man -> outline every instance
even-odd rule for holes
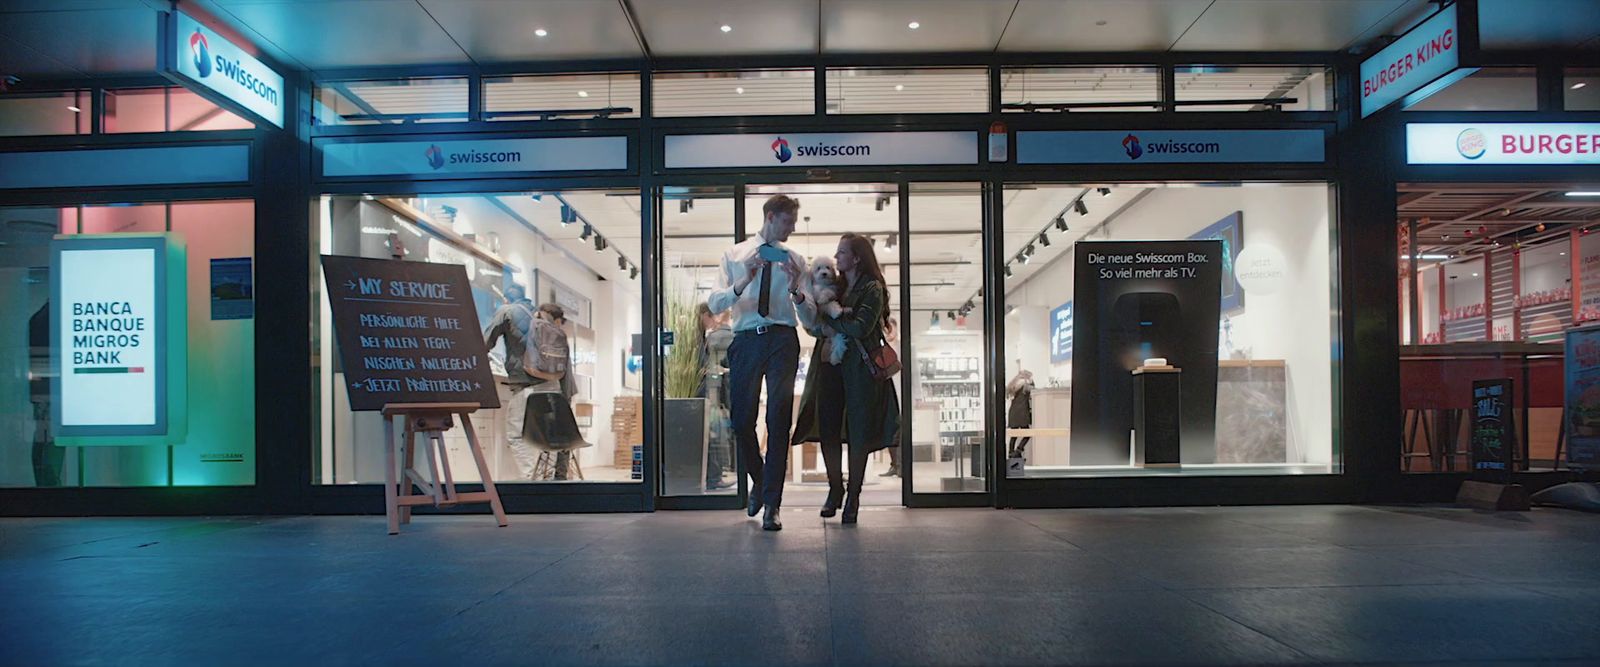
[[[570,344],[566,335],[564,309],[557,303],[546,303],[539,306],[524,344],[523,368],[534,382],[518,396],[524,404],[531,403],[535,414],[524,419],[532,418],[538,447],[557,452],[553,478],[558,481],[568,480],[573,449],[587,445],[583,441],[569,402],[576,392],[570,372]],[[545,394],[536,401],[529,401],[537,394]]]
[[[783,244],[794,231],[799,203],[786,195],[774,195],[763,205],[763,224],[756,235],[731,247],[723,256],[719,286],[709,294],[707,303],[712,315],[730,311],[734,340],[729,350],[731,419],[739,453],[752,480],[747,514],[753,517],[765,508],[762,523],[763,530],[780,531],[779,513],[785,478],[800,346],[796,330],[800,316],[809,321],[815,316],[815,309],[798,290],[798,279],[806,269],[803,258]],[[767,390],[767,452],[763,462],[754,428],[763,380]]]
[[[518,466],[521,479],[532,480],[538,453],[524,441],[524,424],[526,409],[525,390],[538,382],[524,368],[525,341],[532,328],[533,308],[522,287],[514,283],[505,289],[507,303],[494,314],[486,330],[486,346],[492,349],[496,342],[503,339],[506,377],[505,383],[511,395],[505,410],[507,443]]]

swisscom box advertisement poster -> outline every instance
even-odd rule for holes
[[[1182,464],[1215,463],[1215,418],[1219,324],[1224,244],[1218,240],[1131,242],[1081,242],[1075,245],[1073,347],[1072,387],[1071,455],[1074,465],[1127,465],[1133,422],[1134,384],[1132,371],[1149,358],[1162,358],[1182,372],[1180,436]]]

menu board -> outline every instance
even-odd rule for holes
[[[1589,326],[1566,331],[1564,384],[1565,388],[1564,407],[1568,466],[1576,470],[1592,470],[1600,468],[1600,326]]]
[[[1512,380],[1503,378],[1488,380],[1474,380],[1472,387],[1473,396],[1472,409],[1471,462],[1473,471],[1491,473],[1497,476],[1508,475],[1513,468],[1513,454],[1516,448],[1515,431],[1513,427],[1512,402]]]
[[[500,407],[466,271],[461,265],[372,259],[326,255],[321,257],[349,402],[353,411],[375,411],[389,404],[432,403],[474,403],[486,408]]]

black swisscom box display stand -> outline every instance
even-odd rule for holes
[[[1513,381],[1507,378],[1486,380],[1475,380],[1472,385],[1473,399],[1472,403],[1471,464],[1475,476],[1486,481],[1509,483],[1514,468],[1517,443],[1513,407]]]
[[[468,278],[463,266],[324,255],[321,259],[335,327],[344,380],[352,411],[376,411],[389,404],[470,403],[485,409],[500,407]]]
[[[1133,242],[1080,242],[1075,245],[1073,347],[1071,428],[1073,433],[1071,459],[1075,465],[1126,465],[1129,461],[1130,434],[1134,419],[1135,380],[1132,372],[1148,358],[1162,358],[1181,372],[1181,463],[1204,464],[1216,461],[1215,432],[1216,389],[1223,245],[1219,240]]]

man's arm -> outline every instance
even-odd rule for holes
[[[503,307],[494,314],[485,332],[486,348],[492,350],[503,333],[503,324],[508,320],[508,309]]]
[[[718,285],[708,296],[707,305],[712,314],[719,314],[726,311],[749,293],[747,288],[762,261],[758,252],[744,262],[737,262],[731,249],[723,258],[721,275],[719,276]]]

